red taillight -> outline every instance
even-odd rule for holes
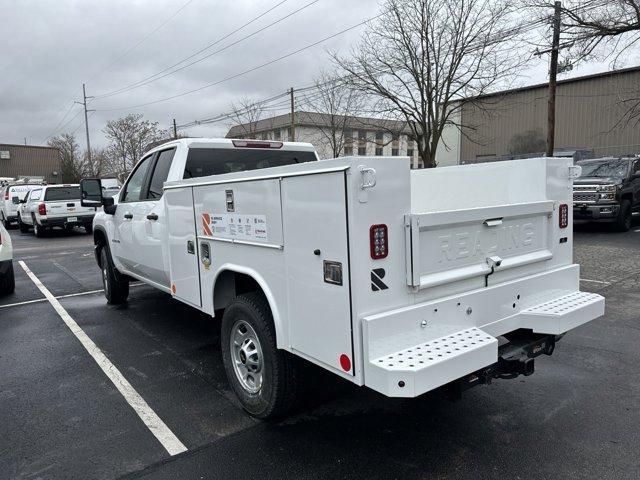
[[[382,259],[387,257],[388,253],[388,230],[386,224],[379,224],[370,226],[370,253],[372,259]]]
[[[48,213],[46,211],[46,207],[45,203],[40,203],[38,206],[38,214],[42,216],[44,216]]]
[[[9,189],[7,189],[4,196],[4,200],[9,200]]]
[[[233,146],[241,148],[272,148],[277,149],[282,148],[284,142],[276,141],[267,141],[245,140],[232,140]]]
[[[565,228],[568,226],[569,218],[568,205],[566,204],[561,204],[559,208],[559,227],[561,228]]]

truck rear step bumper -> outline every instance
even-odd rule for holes
[[[485,319],[475,319],[480,325],[463,325],[459,318],[441,318],[437,321],[432,321],[435,311],[447,312],[447,300],[425,304],[363,318],[363,328],[365,355],[365,367],[364,384],[379,392],[391,397],[415,397],[498,362],[498,336],[520,329],[531,329],[534,333],[558,335],[596,318],[604,314],[604,298],[598,294],[576,291],[566,292],[554,298],[546,297],[542,302],[532,305],[494,322],[489,322]],[[509,288],[507,286],[497,286],[493,289]]]

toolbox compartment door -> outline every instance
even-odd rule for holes
[[[302,356],[321,363],[336,372],[353,375],[353,354],[351,324],[351,298],[345,172],[331,172],[282,179],[284,251],[287,271],[288,309],[291,349]],[[340,278],[325,279],[325,268],[333,269],[336,275],[341,273]]]
[[[170,189],[165,190],[164,195],[166,210],[165,216],[167,223],[171,292],[174,297],[196,307],[201,307],[201,289],[199,269],[199,258],[194,209],[193,188]]]

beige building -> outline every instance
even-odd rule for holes
[[[59,153],[58,149],[49,147],[6,144],[0,144],[0,178],[7,178],[30,177],[42,177],[49,183],[53,183],[62,182],[61,175],[61,169]]]
[[[415,142],[409,138],[403,122],[397,122],[365,117],[340,117],[339,121],[331,121],[329,115],[320,113],[299,111],[295,113],[295,141],[308,142],[314,145],[320,157],[326,159],[336,157],[329,137],[334,133],[343,140],[338,143],[339,149],[338,156],[410,156],[412,168],[423,168],[423,161],[418,158]],[[249,138],[287,141],[290,137],[291,118],[289,113],[250,123],[232,126],[227,134],[227,138]],[[336,125],[341,125],[340,130],[336,129]]]
[[[547,104],[547,83],[497,93],[464,101],[455,122],[462,126],[462,132],[456,127],[447,127],[437,153],[438,164],[455,164],[504,159],[544,152],[546,148]],[[557,90],[555,152],[585,150],[592,156],[624,155],[640,153],[640,126],[632,119],[629,123],[624,115],[640,96],[640,67],[619,70],[558,81]]]

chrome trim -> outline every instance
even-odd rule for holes
[[[283,245],[263,243],[256,242],[250,241],[233,239],[217,237],[202,235],[198,235],[198,239],[201,239],[228,243],[246,245],[262,247],[281,250],[285,249]]]

